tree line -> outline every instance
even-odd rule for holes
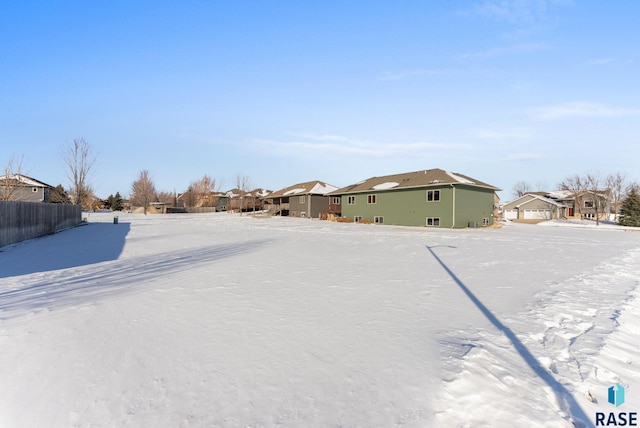
[[[142,208],[147,215],[150,205],[156,202],[165,203],[176,208],[178,204],[178,194],[166,192],[158,192],[151,176],[148,170],[141,170],[131,187],[131,204]],[[186,191],[180,196],[185,207],[196,207],[211,208],[216,206],[220,196],[221,182],[206,174],[201,178],[191,182]],[[236,185],[237,197],[231,202],[232,206],[227,206],[228,210],[238,210],[241,214],[252,202],[255,207],[255,196],[251,191],[251,182],[250,178],[239,173],[236,178]]]
[[[47,202],[53,203],[74,204],[81,205],[83,209],[92,210],[103,208],[119,211],[130,208],[131,205],[143,207],[146,215],[150,205],[154,202],[163,202],[173,206],[177,206],[177,196],[174,192],[158,191],[148,170],[140,171],[137,178],[131,185],[130,200],[125,200],[119,192],[109,195],[104,201],[96,196],[90,182],[91,177],[97,157],[94,147],[85,138],[77,138],[70,143],[62,146],[60,151],[61,159],[66,168],[69,185],[67,189],[60,183],[50,191]],[[217,201],[216,193],[220,191],[220,182],[214,178],[206,174],[201,178],[192,182],[184,194],[185,206],[214,207]],[[2,178],[0,178],[0,200],[13,200],[18,198],[18,191],[23,184],[17,177],[24,176],[23,167],[23,158],[14,155],[5,164]],[[250,179],[246,176],[239,174],[237,178],[237,187],[242,195],[249,193]],[[243,204],[241,196],[239,204],[242,211]]]

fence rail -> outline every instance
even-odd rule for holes
[[[64,229],[76,226],[81,223],[82,219],[81,207],[78,205],[58,204],[35,202],[0,201],[0,247],[54,233]]]

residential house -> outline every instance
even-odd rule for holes
[[[582,191],[578,192],[563,190],[548,192],[529,192],[503,205],[502,212],[503,217],[508,220],[538,220],[559,219],[580,218],[598,220],[608,219],[610,210],[610,192],[607,188],[596,191]]]
[[[0,176],[0,200],[28,201],[31,202],[48,202],[51,193],[54,187],[31,177],[21,174],[12,174]]]
[[[329,193],[330,197],[340,196],[341,216],[357,222],[364,221],[380,224],[450,228],[459,228],[489,226],[494,223],[496,192],[501,189],[462,174],[445,171],[440,168],[420,171],[370,178]]]
[[[274,215],[315,218],[319,218],[322,212],[326,210],[330,200],[327,194],[338,188],[322,181],[316,180],[303,183],[299,183],[271,193],[266,197],[269,205],[269,212]]]
[[[567,206],[566,218],[578,218],[596,220],[608,220],[613,210],[612,193],[610,189],[599,189],[594,191],[590,190],[578,191],[562,190],[550,192],[545,196],[563,203]]]
[[[507,203],[502,206],[502,215],[505,220],[542,220],[566,218],[570,207],[566,205],[564,201],[559,201],[546,196],[546,192],[529,192]]]
[[[265,202],[273,191],[261,188],[258,188],[246,193],[246,204],[245,202],[246,211],[263,211],[265,208]]]
[[[189,190],[177,196],[177,209],[173,208],[171,212],[202,212],[225,211],[229,198],[228,193],[218,192],[199,193],[194,191],[190,188]]]

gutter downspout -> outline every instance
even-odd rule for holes
[[[450,185],[452,189],[452,200],[453,198],[452,205],[452,224],[451,229],[455,228],[455,187],[453,183],[450,184]]]

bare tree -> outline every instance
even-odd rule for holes
[[[196,205],[196,200],[195,193],[193,187],[193,185],[190,185],[186,192],[180,195],[180,199],[184,202],[184,206],[187,207],[195,207]]]
[[[148,170],[141,170],[137,180],[132,183],[132,194],[131,199],[133,204],[144,207],[144,214],[147,215],[148,210],[150,203],[155,201],[157,197],[155,187]]]
[[[240,192],[239,198],[240,212],[241,216],[243,211],[245,205],[245,201],[247,198],[249,190],[251,187],[251,181],[249,177],[244,175],[238,174],[236,178],[236,184],[237,188]]]
[[[157,193],[157,200],[160,202],[171,205],[172,206],[177,206],[177,196],[175,192],[172,192],[162,191]]]
[[[536,191],[539,192],[543,192],[547,191],[547,183],[543,181],[537,181],[535,184]]]
[[[631,193],[640,194],[640,184],[636,182],[632,182],[626,186],[625,193],[625,197],[628,197]]]
[[[63,159],[68,168],[68,177],[70,181],[70,187],[69,194],[74,204],[82,204],[84,200],[89,200],[92,193],[89,183],[89,177],[96,160],[96,156],[90,143],[83,138],[78,139],[74,139],[72,143],[62,149],[62,153]]]
[[[578,214],[582,217],[582,206],[583,200],[586,190],[586,184],[584,178],[576,174],[576,175],[565,178],[558,186],[561,190],[567,191],[574,200],[574,208]]]
[[[528,183],[524,181],[517,181],[519,182],[515,183],[512,189],[514,196],[519,197],[523,196],[525,194],[530,191],[531,191],[531,185]]]
[[[614,216],[614,220],[618,223],[618,219],[620,207],[624,198],[625,185],[626,181],[626,174],[618,172],[613,174],[608,175],[606,179],[606,185],[610,190],[613,203]]]
[[[4,168],[4,175],[0,179],[0,200],[8,201],[14,199],[21,185],[20,177],[22,174],[22,166],[23,158],[12,156]]]
[[[193,191],[194,205],[202,207],[214,207],[218,199],[216,193],[220,191],[220,186],[216,179],[205,174],[201,179],[194,182],[189,186],[192,193]]]
[[[599,173],[593,171],[586,174],[584,180],[587,192],[590,196],[595,213],[596,224],[599,225],[599,221],[600,215],[604,213],[609,198],[608,195],[608,191],[601,188],[604,181]]]

